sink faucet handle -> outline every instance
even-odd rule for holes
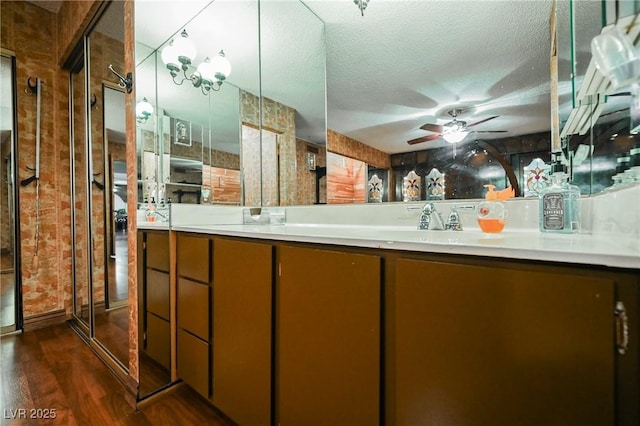
[[[452,207],[447,220],[446,228],[447,230],[462,231],[462,225],[461,225],[459,213],[458,213],[456,208]]]
[[[446,230],[462,231],[462,227],[458,210],[474,210],[476,205],[453,205],[449,214],[446,226]]]

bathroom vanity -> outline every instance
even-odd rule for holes
[[[350,216],[362,220],[364,210],[373,206],[348,207],[327,216],[343,223],[319,223],[293,208],[287,210],[287,225],[230,224],[229,216],[220,224],[199,224],[172,216],[169,251],[176,264],[170,293],[176,297],[176,319],[172,334],[176,368],[174,381],[181,379],[238,424],[414,424],[624,425],[638,424],[640,391],[638,330],[640,325],[640,248],[634,233],[614,238],[592,227],[591,232],[571,235],[547,235],[528,228],[507,228],[502,234],[488,235],[470,227],[463,231],[420,231],[406,224],[415,222],[416,212],[401,204],[376,207],[376,214],[394,218],[394,226],[349,224]],[[598,205],[589,206],[592,215],[598,215]],[[526,223],[526,207],[517,215]],[[224,209],[215,213],[217,218],[232,211]],[[203,215],[198,209],[190,218]]]

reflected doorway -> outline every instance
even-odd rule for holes
[[[127,201],[126,162],[121,160],[114,160],[110,154],[111,176],[112,187],[110,216],[111,232],[108,266],[107,308],[112,309],[127,305],[128,295],[128,258],[127,209],[126,205]]]
[[[242,130],[242,174],[244,181],[244,192],[245,206],[279,206],[280,202],[278,134],[266,129],[259,130],[243,123]]]
[[[93,201],[92,228],[95,251],[93,271],[94,338],[124,366],[128,365],[129,353],[128,341],[129,331],[128,286],[128,253],[126,201],[126,138],[124,126],[125,94],[119,87],[103,83],[99,92],[103,99],[102,108],[92,111],[92,122],[102,124],[91,134],[93,176],[104,177],[104,184],[102,188],[95,185],[91,187]],[[104,70],[93,70],[99,74]]]

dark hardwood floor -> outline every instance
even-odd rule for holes
[[[178,386],[136,411],[125,401],[125,388],[80,338],[67,325],[63,324],[0,338],[0,378],[2,386],[0,397],[0,425],[199,425],[228,426],[232,424],[221,416],[202,398],[185,385]],[[30,417],[41,417],[55,414],[55,419],[35,419]]]
[[[129,318],[128,305],[122,307],[107,311],[96,313],[94,322],[95,334],[96,339],[100,341],[110,353],[124,365],[128,367],[129,353]]]

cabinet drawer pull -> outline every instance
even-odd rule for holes
[[[627,353],[629,341],[629,332],[628,319],[625,307],[622,301],[616,302],[615,312],[616,322],[615,320],[616,328],[615,332],[616,334],[616,344],[617,350],[620,355],[624,355]]]

